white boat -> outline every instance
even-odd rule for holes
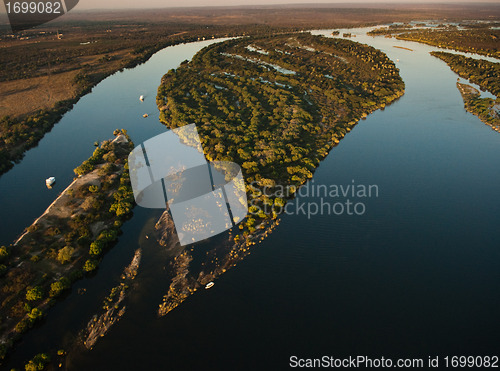
[[[142,101],[144,101],[144,97],[142,94],[139,99]]]
[[[50,187],[54,184],[56,180],[55,177],[50,177],[46,179],[46,184],[49,188]]]
[[[209,282],[205,287],[205,289],[209,289],[214,286],[214,282]]]

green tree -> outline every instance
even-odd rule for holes
[[[39,300],[43,298],[43,292],[41,288],[42,287],[36,286],[35,287],[31,287],[27,289],[26,298],[29,301],[35,301]]]
[[[29,314],[28,312],[28,317],[29,317],[32,323],[43,316],[43,312],[38,308],[33,308]]]
[[[90,255],[94,255],[97,256],[101,254],[105,244],[102,240],[97,240],[93,242],[92,242],[90,246],[90,252],[89,250]]]
[[[14,329],[17,333],[21,334],[25,332],[29,329],[29,324],[27,320],[24,319],[22,320],[16,324],[15,329]]]
[[[61,264],[65,264],[67,262],[71,261],[72,258],[75,250],[73,247],[69,246],[65,246],[65,247],[59,250],[58,253],[57,259]]]
[[[59,296],[61,292],[70,287],[70,281],[66,278],[64,277],[59,280],[51,284],[51,288],[49,294],[49,296],[54,298],[55,297]]]
[[[102,231],[98,237],[98,240],[106,242],[111,242],[117,239],[118,233],[116,230],[112,229],[108,229],[103,231]]]
[[[9,252],[6,246],[1,246],[0,249],[0,261],[2,261],[8,257],[9,256]]]
[[[94,169],[94,165],[87,160],[81,164],[81,165],[74,169],[75,174],[80,176],[86,174],[90,172]]]
[[[98,263],[96,260],[90,259],[86,261],[83,268],[85,272],[90,272],[94,270],[98,267]]]
[[[38,354],[31,360],[25,365],[25,370],[28,371],[40,371],[44,370],[46,365],[50,362],[50,358],[47,354],[43,353],[39,353],[41,354]]]

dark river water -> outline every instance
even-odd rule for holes
[[[13,366],[39,352],[61,348],[70,349],[67,370],[204,370],[287,369],[291,355],[303,358],[366,356],[374,358],[420,358],[468,355],[499,355],[500,343],[500,231],[499,170],[500,135],[463,109],[463,102],[455,84],[458,77],[443,62],[429,55],[430,46],[380,37],[372,38],[363,35],[363,30],[349,30],[359,35],[354,40],[369,43],[387,53],[400,69],[406,85],[406,94],[393,104],[363,120],[335,147],[314,174],[314,186],[375,185],[379,193],[369,198],[346,197],[364,206],[364,215],[305,215],[300,212],[282,216],[280,226],[260,244],[253,247],[252,254],[218,279],[213,289],[199,291],[162,319],[157,317],[157,308],[170,283],[165,265],[167,253],[146,236],[161,213],[137,207],[117,245],[106,255],[95,276],[79,281],[67,298],[52,309],[42,325],[27,334],[12,357]],[[91,154],[93,141],[107,139],[114,128],[127,128],[136,145],[165,130],[159,121],[154,97],[162,74],[213,41],[168,47],[143,65],[107,78],[75,106],[22,162],[0,178],[1,216],[0,231],[1,243],[9,243],[37,216],[72,179],[72,169]],[[140,245],[145,253],[124,317],[89,351],[70,345],[111,289]],[[316,205],[325,200],[311,194],[297,197],[295,204]],[[44,178],[55,175],[58,181],[54,190],[46,190]],[[77,288],[87,288],[84,295],[77,294]],[[146,98],[142,104],[138,98],[142,93]],[[334,202],[347,201],[344,196]],[[404,46],[414,51],[393,47]]]

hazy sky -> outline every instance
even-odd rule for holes
[[[184,7],[195,6],[221,6],[244,5],[258,5],[312,3],[310,4],[327,3],[378,3],[399,2],[413,3],[416,1],[408,0],[348,0],[350,1],[342,0],[338,1],[326,0],[253,0],[212,0],[208,1],[204,0],[185,0],[181,1],[165,0],[81,0],[75,9],[105,9],[144,8]],[[479,1],[469,0],[428,0],[419,2],[432,3],[455,2],[462,2],[473,3]],[[499,0],[482,0],[482,2],[496,2]]]
[[[250,0],[188,0],[177,1],[171,0],[80,0],[74,11],[94,9],[134,9],[185,7],[233,6],[246,5],[262,5],[285,4],[330,4],[341,3],[346,4],[357,3],[373,4],[380,3],[428,3],[432,4],[447,3],[476,3],[481,2],[486,3],[498,3],[499,0],[422,0],[418,1],[410,0]],[[6,18],[5,7],[0,5],[0,19]]]

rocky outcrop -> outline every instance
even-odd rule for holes
[[[95,314],[89,322],[84,332],[84,344],[87,349],[92,349],[99,338],[104,336],[112,326],[115,323],[122,317],[125,312],[126,308],[124,301],[126,297],[127,291],[131,282],[136,276],[140,264],[142,253],[142,249],[137,249],[131,262],[124,270],[122,275],[120,284],[112,289],[109,296],[105,299],[103,307],[105,311],[102,315]]]
[[[170,214],[168,208],[162,215],[158,221],[155,226],[157,233],[156,237],[160,245],[167,248],[173,248],[178,244],[178,240],[175,228],[174,222]]]
[[[175,232],[175,227],[168,211],[165,212],[156,225],[158,233],[157,237],[160,244],[168,248],[172,248],[176,246],[181,250],[173,259],[170,264],[172,275],[172,280],[167,292],[164,296],[162,302],[159,306],[158,313],[160,316],[164,316],[177,307],[193,293],[215,279],[249,255],[252,247],[263,240],[279,224],[278,220],[270,220],[261,224],[255,232],[245,238],[241,235],[237,233],[238,238],[230,234],[229,239],[225,242],[219,244],[211,250],[206,252],[206,256],[200,268],[196,269],[190,266],[193,259],[191,253],[192,249],[180,248]]]

